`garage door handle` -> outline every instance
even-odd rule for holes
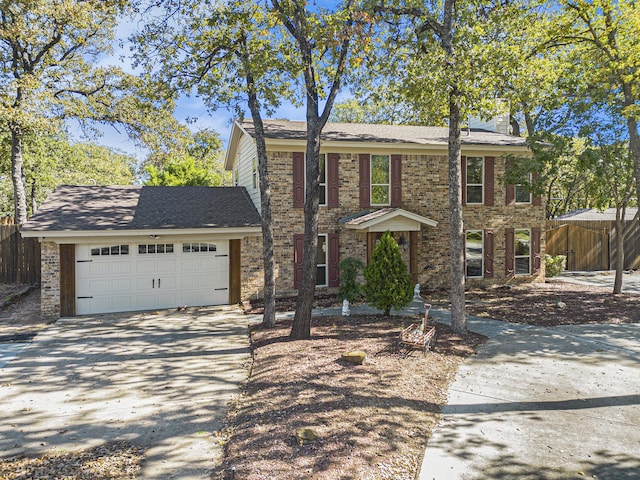
[[[216,288],[213,290],[217,291],[228,290],[228,288]]]
[[[92,260],[77,260],[77,263],[88,263],[92,262]]]
[[[152,279],[152,288],[155,288],[155,279]]]
[[[77,299],[91,299],[94,297],[90,296],[78,296]]]
[[[159,277],[158,282],[158,288],[160,288],[160,280],[161,280]]]
[[[228,255],[226,254],[216,254],[215,257],[228,257]]]

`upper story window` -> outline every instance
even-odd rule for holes
[[[515,184],[515,202],[524,204],[531,203],[531,192],[526,188],[525,183],[531,183],[531,173],[525,173],[522,177],[521,182]]]
[[[319,181],[319,205],[326,206],[327,202],[326,198],[327,182],[326,156],[326,154],[321,153],[319,157],[320,174]]]
[[[254,189],[258,188],[258,168],[257,160],[253,158],[252,165],[252,184]]]
[[[371,155],[371,205],[390,205],[390,155]]]
[[[482,277],[484,268],[483,263],[484,258],[483,243],[483,230],[470,230],[466,232],[465,253],[466,275],[467,278],[475,278]]]
[[[99,247],[91,248],[91,256],[101,256],[124,255],[129,255],[129,245],[117,245],[111,246]]]
[[[466,162],[466,204],[482,204],[484,200],[483,197],[484,171],[484,161],[483,157],[467,157]]]
[[[515,275],[531,275],[531,231],[528,229],[516,229],[514,233],[515,245]]]

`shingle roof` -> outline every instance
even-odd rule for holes
[[[615,221],[616,217],[616,208],[610,208],[601,212],[596,209],[578,209],[559,216],[554,219],[555,220],[593,221]],[[636,214],[638,209],[634,207],[630,207],[626,209],[625,220],[630,221],[633,219]]]
[[[439,145],[446,146],[448,142],[448,127],[440,127],[343,123],[327,123],[323,129],[321,137],[322,141],[402,143],[425,145]],[[468,132],[465,128],[462,132],[461,141],[464,145],[526,146],[525,138],[474,129]],[[271,139],[306,140],[306,122],[300,121],[276,120],[264,120],[264,130],[266,138]],[[251,137],[255,135],[252,121],[246,120],[239,124]]]
[[[232,227],[253,227],[261,225],[261,219],[246,190],[242,187],[193,187],[109,186],[60,186],[54,190],[40,208],[23,227],[21,231],[82,231],[219,228]]]

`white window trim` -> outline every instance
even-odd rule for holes
[[[391,203],[391,156],[388,154],[371,154],[369,159],[370,179],[370,191],[369,193],[371,201],[371,206],[389,206]],[[374,156],[380,157],[385,156],[388,160],[388,183],[380,184],[374,184],[372,180],[373,166],[372,164]],[[373,203],[373,186],[388,186],[388,203]]]
[[[318,267],[323,266],[325,267],[325,278],[323,284],[316,284],[316,287],[328,287],[328,252],[329,248],[328,239],[328,234],[318,234],[318,237],[324,237],[325,252],[324,253],[324,263],[318,263],[316,269],[316,280],[317,278],[317,271]],[[320,242],[318,242],[318,248],[320,248]]]
[[[465,186],[466,192],[466,205],[484,205],[484,198],[485,190],[484,192],[485,174],[485,157],[472,156],[474,157],[467,157],[466,166],[466,170],[465,174],[467,182]],[[474,183],[469,183],[469,177],[468,173],[469,163],[469,159],[480,159],[482,164],[481,168],[481,172],[482,178],[480,184]],[[470,202],[469,199],[468,187],[474,187],[481,186],[481,200],[478,202]]]
[[[516,204],[524,205],[531,204],[532,202],[532,193],[528,191],[528,201],[522,202],[523,201],[518,201],[518,187],[522,188],[525,186],[522,184],[515,184],[514,187],[514,199]],[[530,183],[532,177],[530,172],[528,175],[528,180]]]
[[[532,264],[531,260],[532,256],[532,233],[531,229],[521,228],[523,229],[514,229],[514,274],[517,276],[528,276],[532,275]],[[527,256],[521,255],[517,255],[517,232],[527,231],[529,235],[529,253]],[[528,258],[528,273],[517,273],[517,260],[520,258]]]
[[[484,276],[484,231],[482,230],[475,229],[471,230],[466,230],[465,233],[465,277],[473,279],[476,278],[483,278]],[[467,271],[466,264],[468,260],[467,257],[467,234],[474,232],[480,232],[481,236],[481,268],[480,270],[481,274],[476,276],[468,276]]]

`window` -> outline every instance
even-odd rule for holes
[[[319,205],[326,206],[326,193],[327,181],[326,158],[326,154],[320,154],[319,159],[320,168],[319,187]]]
[[[129,245],[116,245],[112,246],[99,247],[91,248],[91,256],[96,256],[129,255]]]
[[[484,163],[484,159],[481,157],[467,157],[466,164],[466,204],[483,204]]]
[[[254,159],[252,163],[252,180],[253,188],[256,189],[258,188],[258,177],[257,160]]]
[[[327,266],[328,268],[327,259],[327,235],[319,235],[318,238],[317,261],[317,265],[316,286],[327,286]]]
[[[483,277],[483,271],[484,267],[483,262],[484,257],[483,244],[483,230],[471,230],[466,232],[465,256],[466,268],[466,278],[474,278]]]
[[[174,244],[138,244],[138,254],[170,254],[174,252]]]
[[[525,173],[522,177],[519,183],[515,183],[515,203],[531,203],[531,192],[526,188],[526,184],[531,182],[531,173]]]
[[[531,232],[527,229],[522,229],[520,230],[516,229],[514,233],[515,243],[515,275],[529,275],[531,272],[531,264],[530,260],[531,256]]]
[[[217,248],[215,244],[209,243],[204,243],[198,242],[196,243],[183,243],[182,248],[183,253],[190,253],[211,252],[216,252]]]
[[[390,205],[390,159],[389,155],[371,155],[371,205]]]

